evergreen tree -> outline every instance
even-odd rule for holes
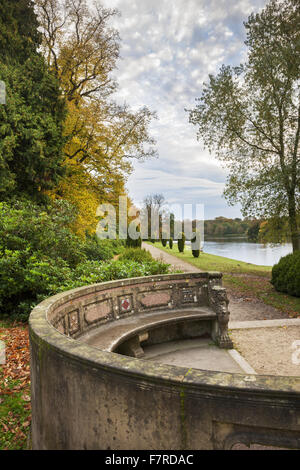
[[[38,25],[31,0],[3,0],[1,4],[0,17],[0,79],[6,84],[6,105],[0,105],[0,200],[6,199],[16,195],[25,195],[39,200],[44,191],[54,186],[63,172],[62,162],[63,158],[62,149],[63,144],[62,127],[65,114],[65,107],[57,80],[48,69],[43,57],[37,50],[40,40],[40,36],[37,29]]]
[[[33,2],[30,0],[1,0],[0,19],[0,61],[8,63],[22,63],[26,61],[30,55],[34,54],[41,42],[41,35],[38,30],[39,25],[34,10]]]
[[[184,251],[186,238],[184,233],[183,232],[179,234],[178,233],[178,237],[177,244],[179,252],[183,253]]]

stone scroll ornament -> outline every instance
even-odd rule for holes
[[[214,286],[209,285],[209,301],[211,307],[217,315],[217,331],[214,338],[220,348],[233,349],[233,344],[228,334],[228,325],[230,313],[228,307],[229,302],[225,288],[220,286],[212,285]]]

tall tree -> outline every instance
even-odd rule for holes
[[[143,207],[142,212],[144,221],[148,221],[147,222],[148,235],[150,239],[157,239],[161,237],[162,233],[162,219],[164,214],[164,210],[165,198],[163,195],[164,194],[156,193],[154,194],[150,194],[145,197],[143,201]]]
[[[217,76],[209,75],[209,83],[204,85],[202,94],[196,107],[189,111],[189,121],[198,128],[198,139],[203,139],[204,145],[216,154],[230,170],[225,195],[231,204],[241,202],[244,214],[266,218],[288,217],[291,237],[294,251],[300,249],[300,229],[297,219],[300,209],[300,158],[299,149],[300,127],[300,13],[299,0],[271,0],[260,13],[251,15],[245,25],[247,32],[247,39],[245,43],[249,48],[246,62],[238,67],[222,66]]]
[[[118,14],[117,10],[104,8],[98,0],[92,5],[83,0],[36,0],[43,37],[43,50],[48,63],[59,79],[68,102],[70,113],[67,129],[68,144],[65,149],[67,158],[87,161],[91,164],[97,161],[116,162],[125,159],[135,158],[142,159],[156,155],[155,142],[149,134],[148,125],[155,114],[145,107],[133,113],[126,104],[117,104],[110,98],[119,86],[111,73],[116,67],[116,62],[119,57],[119,33],[109,25],[110,20]]]
[[[35,53],[41,41],[41,34],[38,30],[38,22],[34,10],[33,0],[1,0],[0,19],[0,60],[6,62],[17,62],[22,63],[27,60],[28,56]]]
[[[0,199],[5,199],[18,194],[26,194],[35,199],[41,199],[44,190],[49,189],[57,183],[60,176],[64,173],[62,148],[64,143],[62,132],[62,127],[65,116],[65,106],[61,94],[58,81],[49,71],[42,55],[37,51],[41,38],[38,32],[38,25],[32,2],[28,0],[3,0],[1,4],[0,17],[0,24],[4,26],[0,31],[0,80],[4,80],[6,87],[6,105],[0,105]]]
[[[149,125],[155,114],[145,107],[133,112],[127,104],[118,104],[112,99],[118,85],[111,72],[115,70],[119,54],[119,34],[109,23],[118,14],[117,10],[104,8],[99,1],[89,2],[82,0],[36,0],[37,9],[43,37],[42,48],[49,66],[59,79],[67,101],[68,113],[65,125],[66,144],[64,149],[67,174],[63,187],[59,189],[63,197],[69,198],[68,184],[80,175],[80,184],[74,185],[79,189],[80,185],[88,192],[93,192],[93,199],[98,198],[99,203],[110,200],[113,192],[117,196],[123,193],[127,175],[132,171],[132,158],[143,159],[156,155],[155,142],[149,133]],[[80,206],[80,190],[76,193],[71,189],[73,203],[78,195],[78,206]]]

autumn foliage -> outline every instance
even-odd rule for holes
[[[6,346],[6,362],[0,370],[0,450],[23,449],[29,445],[30,414],[31,410],[30,397],[30,377],[28,329],[22,325],[15,325],[9,328],[0,327],[0,340],[4,341]]]
[[[49,68],[59,80],[63,96],[65,97],[68,111],[64,127],[65,146],[64,151],[66,175],[52,193],[53,197],[63,197],[78,208],[78,218],[75,228],[76,232],[81,235],[87,230],[93,232],[96,226],[96,206],[104,202],[117,203],[118,196],[123,195],[126,179],[132,170],[132,159],[145,159],[155,155],[154,140],[149,134],[149,124],[156,115],[144,106],[133,112],[126,103],[118,103],[112,98],[119,85],[112,74],[116,67],[119,56],[120,34],[109,24],[118,13],[115,9],[106,9],[97,2],[93,6],[84,0],[74,0],[70,2],[59,0],[36,0],[37,10],[43,38],[42,47]]]

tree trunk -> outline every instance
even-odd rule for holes
[[[300,232],[297,221],[296,206],[295,201],[295,197],[296,196],[292,195],[289,198],[289,222],[291,234],[292,244],[293,248],[293,252],[300,250]]]
[[[298,233],[292,233],[292,238],[293,252],[294,252],[298,250],[300,250],[300,234]]]

